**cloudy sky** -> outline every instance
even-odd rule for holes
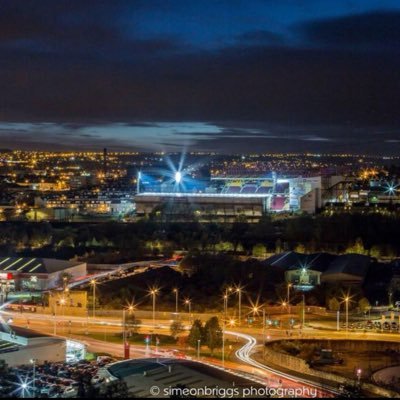
[[[249,152],[308,151],[327,152],[346,151],[391,154],[400,153],[400,2],[395,0],[195,0],[0,0],[0,148],[47,149],[100,149],[105,146],[113,150],[212,150],[222,152]]]

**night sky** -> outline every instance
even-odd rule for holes
[[[221,152],[278,152],[282,151],[341,152],[400,154],[400,2],[396,0],[122,0],[48,0],[0,0],[0,148],[59,150],[67,149],[154,150],[211,150]]]

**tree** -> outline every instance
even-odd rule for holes
[[[353,253],[362,254],[366,254],[366,250],[365,250],[363,242],[361,238],[359,237],[358,236],[354,244],[350,246],[346,249],[346,253]]]
[[[206,322],[204,330],[205,330],[205,343],[210,350],[212,355],[214,351],[214,350],[222,347],[222,330],[219,324],[219,321],[217,317],[212,317]]]
[[[266,253],[266,248],[263,244],[259,243],[255,245],[254,245],[252,249],[252,255],[255,257],[265,257]]]
[[[184,328],[181,322],[179,321],[173,321],[170,326],[170,331],[172,336],[176,339],[179,334],[184,331]]]
[[[197,348],[199,339],[203,344],[204,342],[204,329],[203,325],[201,321],[197,319],[193,322],[188,338],[188,342],[189,346],[193,348]]]
[[[336,297],[333,297],[328,300],[328,307],[330,311],[339,311],[340,309],[340,303],[337,299]]]
[[[73,277],[70,273],[66,272],[61,272],[58,276],[57,281],[57,285],[58,287],[62,287],[65,289],[66,287],[71,281]]]
[[[128,314],[128,316],[126,318],[126,322],[129,327],[130,331],[130,332],[135,334],[137,333],[142,322],[142,321],[136,318],[135,314]]]
[[[361,312],[365,312],[364,313],[369,311],[371,307],[369,302],[367,298],[365,297],[364,297],[359,300],[358,305],[360,309]]]

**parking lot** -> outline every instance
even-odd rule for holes
[[[394,321],[366,321],[368,322],[350,323],[348,329],[351,331],[361,330],[366,331],[390,333],[399,333],[399,324]],[[341,329],[346,329],[346,323],[341,323]]]
[[[96,387],[104,383],[104,378],[99,378],[97,375],[98,370],[114,360],[108,357],[103,357],[94,362],[85,361],[85,360],[73,363],[50,363],[36,366],[33,362],[29,365],[12,368],[10,368],[0,376],[0,397],[18,397],[22,398],[27,397],[50,398],[72,398],[81,397],[85,392],[88,386]]]

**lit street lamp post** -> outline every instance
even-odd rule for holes
[[[266,317],[265,306],[263,309],[263,358],[265,361],[265,346],[266,338],[265,340],[266,330]]]
[[[174,288],[173,291],[175,294],[175,313],[178,314],[178,304],[179,290],[178,288]]]
[[[57,319],[56,315],[57,311],[57,300],[55,300],[54,303],[54,330],[53,332],[55,337],[57,333]]]
[[[126,311],[127,309],[130,314],[134,309],[134,307],[133,306],[129,306],[126,310],[126,308],[123,308],[122,312],[123,320],[123,347],[125,350],[126,336]]]
[[[357,377],[357,381],[359,387],[360,386],[361,380],[362,371],[359,367],[356,372]]]
[[[346,309],[346,333],[348,333],[349,323],[349,298],[348,295],[345,299]]]
[[[191,301],[190,299],[186,299],[185,301],[185,305],[189,306],[188,307],[189,317],[189,321],[191,321]]]
[[[150,291],[150,293],[152,296],[153,309],[152,313],[153,321],[153,326],[155,326],[155,318],[156,300],[156,296],[158,293],[158,289],[156,288],[152,288]]]
[[[61,298],[60,301],[60,303],[62,307],[62,311],[63,315],[62,316],[62,321],[63,331],[65,334],[65,306],[64,308],[65,304],[65,298]]]
[[[224,301],[224,319],[228,318],[227,317],[227,310],[228,300],[228,296],[226,293],[223,297]]]
[[[93,309],[92,314],[94,320],[95,317],[95,313],[96,297],[96,283],[97,283],[95,279],[92,279],[90,282],[93,288],[93,306],[92,304]]]
[[[225,368],[225,319],[223,320],[222,333],[222,367]]]
[[[241,287],[237,287],[236,291],[238,294],[238,318],[239,326],[241,326],[241,315],[242,297],[242,289]]]
[[[33,397],[36,397],[36,365],[36,359],[30,359],[30,361],[33,366],[33,378],[32,382],[33,392]]]
[[[290,300],[290,289],[292,286],[292,284],[290,283],[288,283],[287,288],[287,299],[288,311],[289,315],[291,313]]]
[[[200,360],[200,345],[201,341],[199,338],[197,341],[197,359]]]

